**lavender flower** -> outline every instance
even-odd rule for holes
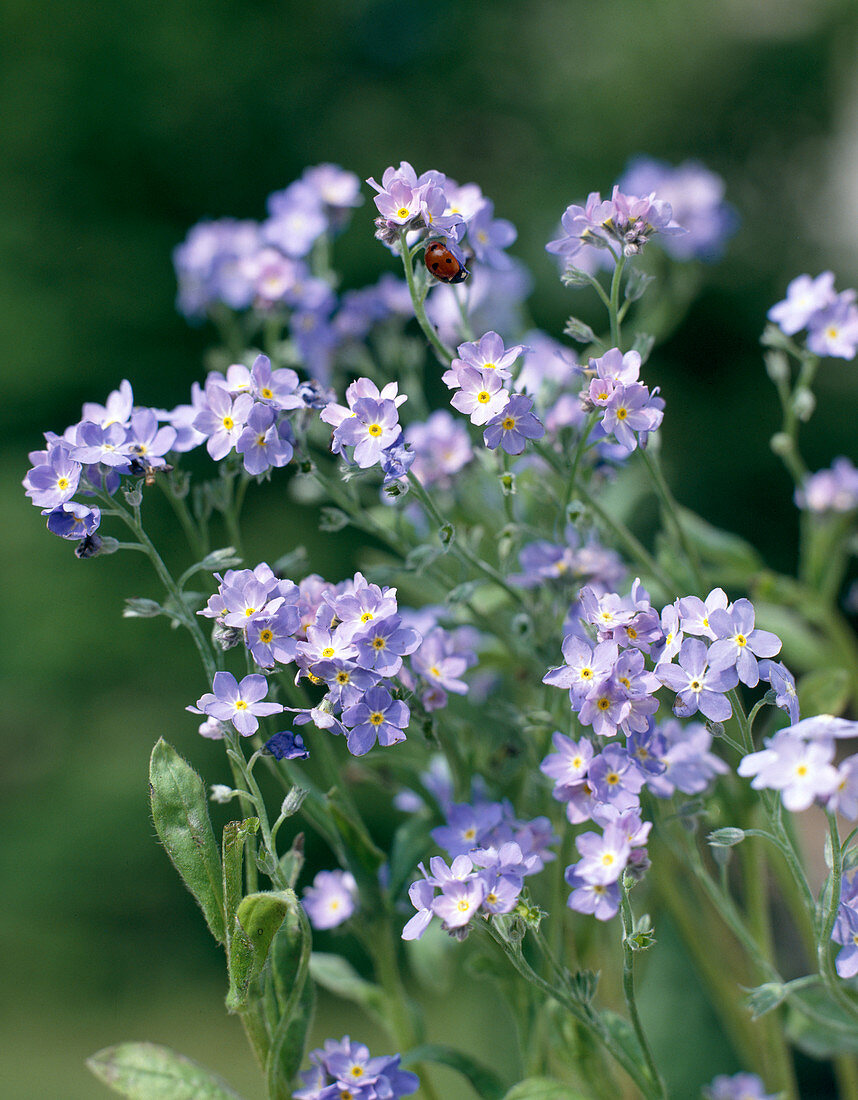
[[[522,453],[528,440],[541,438],[545,433],[545,428],[532,411],[533,401],[525,395],[513,395],[509,399],[503,411],[488,421],[484,434],[484,442],[489,449],[496,449],[499,445],[507,454],[516,455]]]
[[[194,713],[205,714],[222,722],[232,721],[235,728],[242,736],[251,736],[259,727],[258,718],[283,711],[284,707],[276,702],[261,702],[268,691],[268,683],[264,676],[257,674],[246,675],[239,684],[231,673],[222,671],[215,673],[213,680],[213,692],[205,694],[198,699],[196,706],[187,708]]]
[[[354,913],[357,903],[357,884],[350,872],[339,870],[317,872],[311,886],[305,887],[302,898],[302,903],[312,925],[316,930],[325,930],[333,928],[343,923]]]

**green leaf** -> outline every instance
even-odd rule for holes
[[[503,1100],[587,1100],[584,1095],[555,1080],[542,1077],[532,1077],[518,1083],[504,1096]]]
[[[239,1094],[219,1077],[190,1059],[165,1047],[150,1043],[127,1043],[102,1049],[87,1060],[87,1066],[97,1078],[116,1092],[130,1100],[240,1100]]]
[[[453,1069],[469,1080],[481,1100],[504,1100],[506,1088],[497,1074],[465,1054],[449,1046],[438,1044],[426,1044],[410,1049],[402,1061],[403,1066],[412,1066],[421,1062],[431,1062],[443,1065]]]
[[[310,958],[310,975],[318,985],[340,997],[358,1004],[385,1023],[384,1013],[386,1000],[384,992],[380,987],[362,978],[347,960],[341,956],[329,953],[313,952]]]
[[[786,1026],[786,1035],[799,1049],[815,1058],[829,1058],[843,1053],[858,1054],[858,1024],[855,1019],[837,1006],[822,989],[804,990],[800,996],[791,998],[788,1003]],[[826,1022],[812,1020],[800,1012],[803,1000],[811,1005],[816,1015]]]
[[[284,1018],[274,1033],[267,1063],[268,1087],[270,1097],[291,1097],[293,1082],[304,1059],[308,1033],[315,1009],[316,990],[312,981],[305,981],[293,1010],[288,1018]]]
[[[426,817],[420,814],[413,814],[395,830],[391,846],[389,895],[395,901],[408,883],[416,877],[416,867],[421,858],[424,857],[429,847],[428,824]]]
[[[807,618],[791,608],[754,598],[755,625],[759,628],[775,632],[783,641],[783,650],[777,657],[784,660],[791,669],[796,667],[811,670],[837,664],[836,656],[826,638],[818,631],[808,624]]]
[[[344,852],[351,870],[364,893],[370,897],[379,895],[378,872],[385,860],[385,855],[374,843],[362,823],[353,816],[342,802],[335,787],[324,797],[327,807],[344,846]]]
[[[685,508],[680,508],[680,519],[684,532],[704,560],[717,568],[719,579],[725,584],[745,584],[751,576],[763,569],[763,561],[753,546],[735,534],[713,526],[695,513]]]
[[[820,714],[840,715],[845,709],[853,693],[855,686],[852,677],[845,669],[837,667],[830,667],[817,669],[802,676],[797,684],[800,711],[802,715],[810,716]]]
[[[288,891],[255,893],[243,898],[238,907],[230,936],[229,963],[230,987],[226,1003],[229,1011],[239,1011],[247,1005],[249,985],[262,972],[272,941],[290,910],[295,908],[299,903],[293,891]]]
[[[254,817],[241,821],[231,821],[224,827],[222,848],[223,854],[223,880],[225,924],[228,934],[232,930],[236,913],[244,891],[242,873],[245,842],[248,836],[257,833],[259,826],[259,819]]]
[[[199,775],[163,739],[159,739],[152,752],[150,763],[150,801],[155,828],[168,855],[202,910],[210,930],[219,943],[225,943],[223,884],[221,862],[208,813],[205,787]]]
[[[641,1067],[641,1072],[645,1074],[645,1064],[640,1046],[634,1031],[630,1024],[623,1018],[609,1010],[604,1010],[601,1014],[602,1019],[614,1040],[626,1053],[631,1059]]]
[[[269,989],[273,989],[276,1012],[271,1011],[272,999],[267,995],[264,1002],[268,1005],[271,1043],[265,1062],[270,1097],[291,1096],[291,1085],[302,1063],[315,1000],[315,990],[312,982],[308,980],[309,962],[312,944],[308,921],[298,905],[288,911],[273,940],[269,954],[270,965],[265,977]]]

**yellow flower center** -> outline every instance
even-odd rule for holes
[[[611,705],[611,700],[607,697],[601,697],[598,701],[597,705],[599,710],[604,711],[608,710]]]
[[[368,426],[368,431],[371,436],[377,437],[382,434],[382,427],[377,423],[373,423]]]
[[[479,403],[485,404],[489,402],[491,398],[491,396],[487,391],[483,390],[478,393],[476,398]]]
[[[61,490],[66,490],[69,486],[69,480],[65,477],[60,477],[57,482],[57,487]]]
[[[335,653],[335,648],[329,646],[322,649],[321,653],[322,657],[327,658],[333,657]]]
[[[614,772],[606,774],[606,782],[611,785],[616,785],[620,782],[620,778],[618,774]]]
[[[747,638],[741,634],[737,634],[735,637],[735,641],[737,645],[741,647],[747,645]]]
[[[612,865],[615,860],[613,854],[609,853],[604,853],[601,860],[602,864],[607,867]]]
[[[802,764],[796,768],[796,772],[797,776],[802,777],[806,776],[808,771],[807,766]]]
[[[376,636],[372,641],[372,645],[375,650],[381,650],[385,648],[386,642],[384,638],[380,636]]]
[[[481,366],[485,369],[490,369],[492,370],[496,369],[496,363],[492,362],[486,362]]]
[[[272,630],[265,628],[260,633],[260,641],[264,644],[268,644],[272,641],[274,636]]]
[[[340,670],[336,675],[336,682],[342,685],[349,683],[350,679],[349,673],[344,670]]]
[[[370,621],[374,618],[373,614],[367,610],[361,615],[360,620],[363,623]]]
[[[234,427],[234,420],[229,416],[225,416],[222,420],[223,427],[228,431],[231,431]]]
[[[617,419],[621,421],[626,419],[628,413],[627,409],[623,407],[619,407],[616,412]]]
[[[382,712],[375,711],[377,712],[372,712],[369,716],[369,721],[372,725],[377,727],[381,725],[384,721],[384,716]]]
[[[260,392],[262,397],[265,399],[270,399],[274,397],[273,392],[270,388],[264,387]]]
[[[580,678],[583,680],[590,680],[593,676],[593,669],[589,667],[585,667],[580,670]]]
[[[691,681],[690,686],[691,690],[698,692],[702,689],[702,685],[701,685],[700,681],[696,680]]]
[[[516,423],[515,418],[511,417],[505,417],[502,422],[502,428],[507,431],[515,428]]]
[[[397,216],[400,218],[406,218],[410,216],[410,212],[408,208],[402,206],[397,212]]]
[[[470,909],[470,904],[468,900],[463,898],[457,903],[457,907],[460,912],[466,912]]]
[[[246,617],[251,617],[256,611],[256,609],[252,607],[247,607],[245,611]]]
[[[248,705],[246,701],[242,699],[237,699],[234,705],[236,710],[243,710],[247,709]]]

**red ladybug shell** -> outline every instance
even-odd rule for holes
[[[424,261],[427,268],[433,276],[444,283],[458,283],[468,277],[469,273],[465,266],[460,262],[449,248],[439,241],[434,241],[428,244],[424,252]]]

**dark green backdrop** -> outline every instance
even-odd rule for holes
[[[556,334],[575,305],[543,248],[565,206],[593,189],[608,190],[630,155],[641,151],[676,162],[694,156],[723,174],[744,226],[683,326],[651,362],[647,378],[666,396],[665,459],[680,500],[755,540],[775,564],[790,567],[795,526],[787,481],[767,449],[776,414],[756,346],[766,310],[796,273],[835,267],[840,288],[858,282],[854,248],[858,209],[844,201],[858,27],[854,3],[583,0],[276,3],[263,0],[86,3],[3,0],[0,84],[0,331],[2,338],[3,581],[2,904],[0,944],[9,991],[1,1004],[0,1091],[8,1098],[95,1096],[81,1059],[97,1047],[128,1037],[164,1040],[219,1067],[240,1087],[254,1076],[237,1026],[222,1013],[220,965],[195,910],[154,841],[146,803],[146,763],[153,740],[163,732],[213,780],[222,779],[219,754],[198,739],[183,706],[203,690],[188,645],[162,623],[121,620],[123,595],[158,595],[155,585],[124,557],[78,563],[69,546],[49,537],[19,488],[28,452],[128,376],[141,403],[167,406],[185,399],[211,334],[189,328],[173,312],[172,246],[203,216],[261,217],[266,196],[314,163],[332,159],[366,177],[403,158],[479,184],[521,234],[512,251],[531,265],[537,280],[531,308],[539,323]],[[835,360],[820,373],[820,412],[806,434],[810,465],[827,465],[834,453],[854,454],[855,367]],[[250,556],[274,559],[299,537],[311,550],[313,567],[337,580],[346,566],[341,552],[269,493],[266,516],[250,506]],[[390,267],[390,256],[374,241],[368,204],[340,250],[347,285],[358,285]],[[353,1016],[330,1021],[330,1033],[362,1029]],[[461,1024],[439,1012],[437,1038]]]

